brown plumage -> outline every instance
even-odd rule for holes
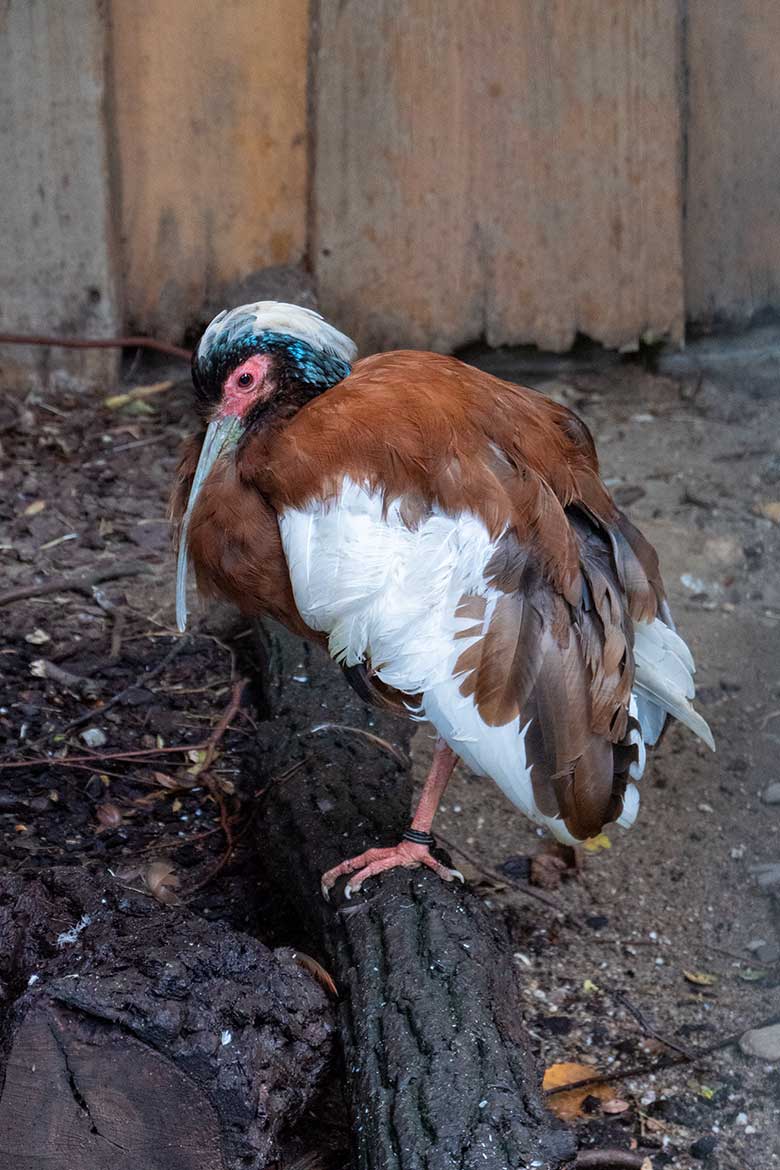
[[[402,524],[414,533],[436,515],[480,517],[495,547],[483,574],[485,589],[460,596],[454,645],[464,640],[452,671],[462,699],[474,703],[484,726],[500,728],[519,718],[536,806],[545,818],[560,818],[574,838],[588,837],[621,814],[629,764],[637,761],[638,722],[629,713],[634,676],[634,625],[668,614],[655,551],[616,507],[600,478],[595,446],[586,426],[566,408],[530,390],[506,383],[451,358],[428,353],[394,352],[357,361],[348,377],[321,393],[302,392],[296,409],[294,379],[280,380],[286,400],[253,426],[252,414],[233,455],[217,461],[195,503],[189,523],[188,544],[202,591],[227,597],[247,613],[269,613],[298,633],[324,640],[299,613],[277,517],[323,502],[336,508],[345,477],[382,497],[386,517],[395,506]],[[421,696],[400,695],[373,671],[385,665],[367,659],[347,668],[347,675],[365,699],[402,710]],[[172,506],[180,522],[197,462],[197,441],[186,449]]]

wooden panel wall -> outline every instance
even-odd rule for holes
[[[740,321],[769,306],[780,311],[780,3],[776,0],[689,0],[687,39],[688,85],[688,155],[685,249],[686,271],[686,306],[689,317],[703,321],[719,317]]]
[[[4,0],[0,14],[0,332],[105,336],[117,332],[118,320],[110,198],[107,133],[104,121],[106,32],[101,4],[96,0],[71,0],[66,6],[41,0]],[[88,385],[102,385],[115,372],[117,355],[110,351],[81,352],[4,347],[0,349],[0,383],[19,392],[71,376]]]
[[[315,151],[312,254],[324,310],[353,331],[364,348],[401,344],[448,348],[483,335],[490,344],[528,341],[556,351],[569,347],[578,331],[618,348],[644,337],[683,336],[680,74],[681,24],[677,0],[493,0],[489,6],[453,0],[327,0],[320,5],[315,80]]]
[[[305,246],[306,192],[306,90],[309,17],[307,0],[112,0],[114,90],[127,318],[131,324],[161,336],[176,339],[221,285],[269,265],[299,261]]]

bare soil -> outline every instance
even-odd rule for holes
[[[658,548],[677,623],[697,656],[700,705],[719,743],[715,757],[682,728],[672,727],[645,773],[639,822],[629,834],[610,829],[603,846],[537,902],[522,889],[541,839],[489,783],[457,770],[436,827],[489,909],[509,922],[530,1025],[546,1065],[573,1060],[607,1073],[702,1047],[780,1015],[778,901],[759,887],[751,867],[780,860],[780,807],[760,799],[769,784],[780,780],[780,525],[780,443],[780,400],[746,377],[740,385],[659,377],[630,362],[522,378],[575,407],[596,434],[605,476],[618,500]],[[228,635],[225,614],[197,614],[187,640],[179,640],[173,624],[173,573],[165,506],[181,439],[191,425],[188,385],[177,381],[166,390],[119,407],[78,394],[8,399],[0,407],[0,593],[105,569],[131,568],[113,580],[0,604],[0,866],[11,871],[98,862],[150,893],[180,899],[204,916],[249,931],[269,943],[291,941],[255,868],[252,845],[262,809],[242,757],[254,742],[254,707],[242,706],[220,746],[217,788],[198,785],[198,758],[167,749],[203,743],[230,699],[236,655],[251,656],[251,637]],[[780,1164],[780,1064],[765,1064],[731,1046],[695,1062],[614,1082],[614,1097],[627,1107],[613,1114],[591,1099],[577,1122],[585,1145],[628,1145],[633,1139],[654,1150],[653,1167],[768,1170]],[[123,387],[106,387],[106,395],[180,373],[152,365],[126,371]],[[417,735],[416,767],[422,775],[431,740],[426,728]],[[173,882],[158,886],[160,858],[169,860]],[[124,760],[105,756],[133,750],[150,753]],[[56,763],[63,754],[97,758]]]

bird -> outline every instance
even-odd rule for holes
[[[223,310],[207,325],[193,353],[192,374],[200,429],[185,445],[172,495],[172,516],[178,535],[176,610],[179,630],[186,628],[188,566],[193,563],[199,592],[231,601],[246,615],[269,615],[296,633],[324,645],[364,700],[432,724],[437,735],[432,764],[409,827],[395,846],[369,849],[324,873],[323,894],[346,874],[348,898],[369,878],[398,867],[427,866],[447,882],[463,876],[434,857],[433,818],[457,761],[495,782],[518,810],[569,846],[595,836],[610,822],[628,828],[636,818],[647,752],[674,717],[714,750],[712,731],[694,705],[694,659],[674,625],[654,548],[616,505],[601,477],[595,443],[585,423],[570,409],[537,391],[498,379],[451,356],[403,349],[358,358],[355,343],[313,310],[270,300]]]

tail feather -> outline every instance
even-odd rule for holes
[[[695,693],[694,682],[695,665],[690,649],[675,631],[661,620],[657,619],[649,623],[636,623],[634,649],[636,671],[634,682],[634,690],[637,697],[637,712],[646,742],[654,744],[660,736],[667,715],[671,715],[687,726],[714,751],[715,747],[711,731],[706,722],[691,703]]]

